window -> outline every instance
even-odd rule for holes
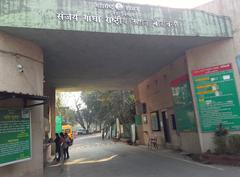
[[[142,103],[142,113],[145,114],[147,113],[147,107],[146,103]]]
[[[152,112],[151,115],[151,119],[152,131],[161,131],[160,122],[159,115],[157,111],[156,112]]]
[[[175,130],[177,129],[176,125],[176,121],[175,116],[174,114],[171,115],[172,123],[172,129]]]

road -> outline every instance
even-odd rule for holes
[[[163,149],[158,151],[148,150],[143,146],[131,146],[120,143],[116,143],[106,140],[102,142],[100,135],[92,135],[90,136],[86,136],[80,137],[75,140],[74,144],[70,149],[70,159],[66,161],[62,170],[59,164],[53,165],[55,164],[50,165],[45,171],[45,177],[194,177],[227,177],[225,176],[234,177],[240,177],[240,167],[219,166],[213,165],[206,165],[194,162],[185,158],[181,155],[168,150]]]

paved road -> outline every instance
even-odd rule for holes
[[[70,159],[64,163],[64,171],[61,171],[61,166],[57,165],[50,165],[45,172],[45,177],[227,177],[240,177],[240,168],[238,167],[217,166],[200,164],[187,159],[178,154],[172,152],[168,150],[150,151],[142,146],[129,146],[122,143],[114,143],[110,141],[102,141],[100,136],[93,135],[95,136],[84,136],[75,140],[75,144],[70,148]]]

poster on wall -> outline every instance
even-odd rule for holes
[[[215,66],[207,68],[192,71],[194,86],[195,96],[198,109],[199,116],[201,127],[202,132],[214,132],[219,124],[222,124],[227,130],[232,131],[240,130],[240,108],[236,85],[235,84],[234,73],[231,64],[225,64],[223,65]]]
[[[31,129],[30,114],[30,110],[14,109],[0,109],[0,163],[0,167],[3,166],[23,161],[31,159]]]
[[[176,119],[177,129],[179,132],[193,132],[197,130],[196,121],[194,111],[190,86],[189,79],[188,75],[184,75],[180,77],[172,81],[171,81],[170,85],[171,87],[174,105],[175,114]]]

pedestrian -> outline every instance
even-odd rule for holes
[[[64,154],[65,140],[64,134],[61,132],[60,135],[60,150],[61,154],[60,152],[61,156],[62,157],[60,157],[62,161],[64,159],[65,155]]]
[[[61,155],[61,147],[60,143],[61,139],[58,133],[56,133],[55,136],[56,136],[54,141],[55,143],[55,160],[60,161]]]
[[[64,159],[69,159],[69,146],[71,145],[71,141],[70,138],[66,132],[64,136],[65,141],[64,144],[65,142],[64,147]]]
[[[102,130],[102,140],[104,140],[104,127]]]

